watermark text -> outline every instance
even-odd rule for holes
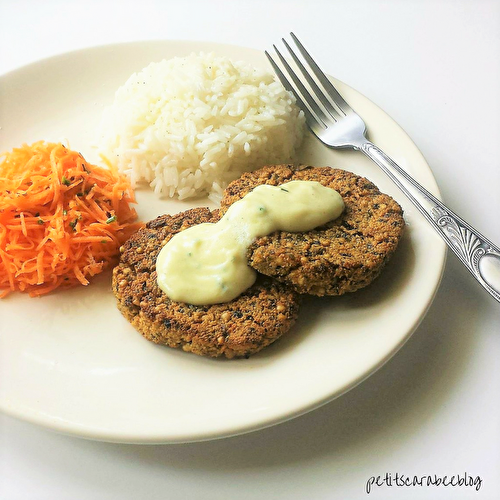
[[[418,476],[416,475],[408,475],[397,473],[385,473],[384,475],[372,476],[367,480],[365,489],[367,494],[371,493],[375,487],[466,487],[474,488],[478,492],[482,485],[483,481],[480,476],[474,476],[467,473],[452,475],[446,475],[440,476],[435,474]]]

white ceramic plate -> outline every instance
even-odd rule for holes
[[[399,250],[380,278],[369,288],[345,297],[305,300],[297,325],[281,340],[248,360],[219,360],[207,359],[150,343],[142,338],[118,312],[110,285],[110,275],[101,276],[91,286],[37,299],[14,293],[0,302],[0,409],[8,414],[66,433],[99,440],[140,443],[166,443],[213,439],[263,428],[307,412],[346,392],[380,367],[408,339],[428,309],[440,280],[445,258],[445,245],[392,183],[359,153],[329,151],[310,136],[305,142],[300,159],[306,164],[339,166],[369,178],[403,205],[408,228]],[[133,73],[151,62],[196,51],[212,51],[259,65],[268,65],[261,51],[205,43],[160,41],[105,46],[64,54],[25,67],[0,77],[0,150],[8,150],[25,142],[68,140],[71,148],[79,151],[90,161],[99,161],[90,143],[104,107],[112,102],[114,92]],[[438,194],[431,171],[413,142],[396,123],[371,102],[351,88],[338,83],[348,101],[365,119],[373,139],[432,192]],[[148,190],[138,191],[138,215],[146,221],[160,214],[182,211],[191,204],[155,199]]]

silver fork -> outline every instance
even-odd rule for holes
[[[348,104],[308,53],[295,35],[291,33],[292,38],[302,57],[304,64],[286,41],[282,39],[284,45],[303,77],[298,76],[274,44],[274,49],[281,63],[282,70],[269,53],[265,52],[275,72],[285,88],[293,93],[299,106],[304,112],[307,124],[313,133],[325,144],[334,148],[349,148],[360,151],[377,164],[394,182],[413,203],[425,218],[437,231],[451,249],[476,279],[496,300],[500,302],[500,249],[447,207],[414,179],[393,160],[380,149],[366,138],[366,126],[363,120]]]

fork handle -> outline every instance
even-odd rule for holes
[[[437,231],[451,249],[475,278],[496,300],[500,303],[500,249],[447,207],[413,178],[378,147],[371,142],[367,141],[355,146],[379,166],[403,192],[407,196],[426,219]]]

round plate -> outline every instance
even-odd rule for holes
[[[299,156],[304,164],[337,166],[367,177],[403,205],[408,228],[397,252],[380,277],[369,287],[354,294],[335,298],[306,298],[296,325],[284,338],[247,360],[207,359],[151,343],[138,334],[118,312],[110,284],[110,273],[99,277],[89,286],[34,299],[17,292],[0,301],[0,409],[6,413],[72,435],[100,440],[135,443],[170,443],[212,439],[238,434],[269,426],[312,410],[351,389],[387,361],[411,335],[430,305],[441,278],[445,256],[445,245],[394,185],[360,153],[330,150],[308,135]],[[39,140],[53,141],[64,140],[90,161],[99,162],[92,137],[105,106],[111,104],[115,90],[131,75],[151,62],[200,51],[211,51],[260,66],[268,66],[262,52],[232,46],[193,42],[156,41],[113,45],[78,51],[43,60],[0,77],[0,147],[2,151]],[[432,173],[418,149],[400,127],[378,107],[350,87],[338,82],[341,91],[366,122],[372,139],[433,193],[439,194]],[[144,221],[164,213],[174,213],[192,206],[210,205],[203,199],[195,203],[156,199],[148,189],[137,191],[139,216]]]

